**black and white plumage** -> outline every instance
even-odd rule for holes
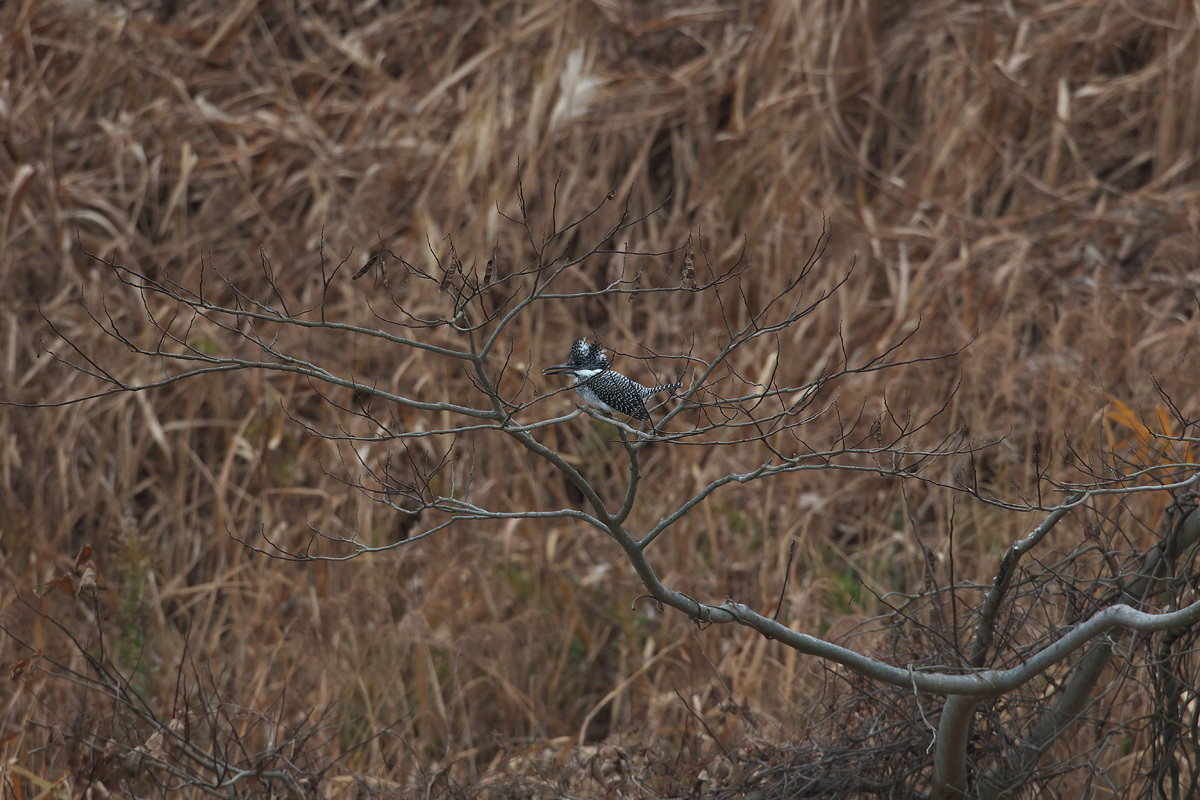
[[[589,343],[586,337],[573,342],[567,363],[544,369],[544,374],[567,374],[573,377],[575,390],[587,404],[608,414],[620,413],[639,420],[649,420],[650,416],[644,402],[659,391],[671,391],[680,387],[682,383],[675,383],[650,387],[643,386],[610,368],[608,358],[599,342]]]

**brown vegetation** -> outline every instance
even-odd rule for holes
[[[904,402],[920,416],[952,399],[945,425],[1004,442],[973,466],[987,490],[1008,500],[1035,489],[1038,470],[1071,470],[1071,454],[1147,445],[1142,432],[1178,433],[1162,397],[1196,418],[1200,152],[1195,8],[1186,4],[1060,3],[571,3],[46,3],[29,0],[0,7],[0,267],[3,400],[60,403],[98,388],[41,351],[72,355],[44,320],[84,349],[108,346],[78,303],[80,294],[134,332],[151,336],[140,301],[81,251],[195,286],[204,262],[241,282],[262,274],[264,255],[279,281],[310,306],[322,297],[321,264],[360,267],[381,244],[430,271],[446,252],[511,271],[529,256],[523,232],[500,215],[514,212],[518,159],[531,216],[575,218],[613,191],[646,211],[666,202],[627,242],[633,251],[667,251],[701,239],[713,265],[728,266],[748,247],[769,296],[804,262],[827,218],[834,233],[816,288],[855,272],[835,298],[781,340],[778,369],[794,385],[813,377],[838,347],[869,354],[916,330],[906,352],[921,357],[968,347],[960,357],[860,377],[843,388],[844,404]],[[845,728],[846,685],[827,682],[822,666],[742,628],[699,630],[688,620],[631,603],[641,589],[612,542],[563,521],[463,527],[395,552],[339,564],[291,564],[258,556],[230,536],[304,543],[311,527],[402,538],[394,518],[330,475],[339,451],[288,420],[334,432],[340,417],[320,389],[301,379],[240,372],[54,410],[0,406],[0,623],[36,651],[70,662],[69,632],[90,648],[93,611],[112,621],[104,645],[152,705],[187,718],[178,693],[181,665],[247,729],[317,727],[313,747],[324,755],[350,750],[336,771],[387,788],[419,775],[513,792],[508,774],[565,775],[572,794],[600,796],[633,773],[663,797],[739,780],[747,762],[766,769],[797,753],[819,765],[823,754],[797,744]],[[762,488],[730,489],[662,544],[661,556],[691,595],[773,609],[792,565],[780,621],[834,639],[878,613],[874,594],[921,591],[927,547],[939,566],[953,562],[957,575],[986,581],[1002,548],[1037,520],[923,489],[906,495],[884,478],[810,472]],[[596,332],[623,354],[674,353],[705,346],[717,308],[620,299],[571,302],[519,322],[510,345],[534,374],[562,360],[571,339]],[[53,745],[86,715],[68,683],[22,666],[14,675],[0,736],[26,790],[81,768],[83,754]],[[379,344],[317,336],[293,343],[359,377],[432,398],[469,389],[467,378]],[[574,504],[568,488],[515,448],[474,453],[477,492],[528,509]],[[738,464],[663,446],[647,453],[644,517],[655,520],[654,498],[700,487]],[[579,418],[545,436],[617,490],[618,453]],[[342,275],[325,299],[331,317],[369,327],[385,285]],[[414,310],[444,303],[434,284],[389,285]],[[75,600],[89,567],[75,558],[87,543],[106,590]],[[1132,735],[1112,773],[1135,772],[1148,744]],[[155,364],[129,356],[120,380],[153,380]],[[574,279],[592,289],[617,265],[597,259]],[[766,344],[738,368],[766,373],[776,352]],[[648,268],[658,281],[679,274],[681,250]],[[23,664],[30,651],[2,636],[0,662]],[[62,574],[75,574],[74,592],[34,593]],[[1147,547],[1154,531],[1128,529],[1128,548]],[[884,648],[883,635],[857,632],[858,649]],[[1150,713],[1147,699],[1128,697],[1128,717]]]

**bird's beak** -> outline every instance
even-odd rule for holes
[[[548,367],[543,370],[543,375],[562,374],[569,372],[572,368],[567,364],[563,364],[561,365],[556,365]]]

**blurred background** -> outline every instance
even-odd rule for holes
[[[58,404],[100,387],[45,352],[80,361],[63,336],[127,383],[154,380],[163,366],[113,346],[79,303],[116,321],[132,337],[153,336],[140,298],[85,252],[194,289],[206,264],[240,285],[263,287],[263,258],[298,305],[325,300],[329,319],[375,327],[392,294],[411,310],[441,307],[436,283],[349,277],[382,245],[431,272],[452,241],[463,262],[496,257],[501,275],[528,266],[532,251],[516,216],[518,170],[533,227],[578,218],[616,192],[580,241],[614,221],[623,198],[647,219],[621,235],[631,250],[673,252],[642,260],[648,286],[675,278],[689,235],[715,271],[750,256],[746,291],[766,299],[798,272],[827,224],[833,238],[811,280],[814,293],[853,273],[831,302],[738,365],[752,375],[776,365],[780,381],[803,384],[842,350],[860,360],[913,333],[903,356],[961,355],[853,379],[839,397],[852,410],[889,400],[925,415],[950,401],[933,439],[963,427],[976,440],[1004,439],[972,465],[986,490],[1016,502],[1047,468],[1064,480],[1087,454],[1136,442],[1140,425],[1171,434],[1170,406],[1196,417],[1200,146],[1200,11],[1185,2],[890,2],[305,2],[46,2],[27,0],[0,7],[0,390],[7,401]],[[716,745],[802,740],[832,692],[823,666],[740,628],[703,629],[636,599],[641,586],[616,547],[593,530],[559,521],[464,526],[391,552],[340,564],[291,564],[254,554],[231,536],[303,543],[313,528],[396,540],[404,524],[337,478],[338,450],[291,419],[334,433],[345,416],[305,379],[245,371],[207,376],[160,390],[38,410],[0,406],[0,609],[6,629],[30,646],[69,661],[72,648],[34,609],[85,635],[101,611],[110,659],[169,718],[181,668],[228,701],[296,725],[315,709],[325,724],[321,746],[349,768],[392,782],[448,765],[468,781],[518,756],[576,764],[575,746],[614,743],[671,758],[681,772]],[[1036,520],[876,477],[815,472],[722,492],[661,541],[654,555],[662,579],[707,602],[732,596],[767,614],[783,598],[781,622],[873,652],[885,639],[855,627],[879,613],[875,594],[921,590],[925,548],[962,578],[987,583],[1001,549]],[[543,395],[564,385],[540,369],[563,361],[572,338],[595,334],[621,353],[703,351],[721,322],[715,303],[663,303],[651,297],[547,303],[515,323],[508,346]],[[467,397],[473,386],[459,370],[375,340],[334,339],[317,332],[288,344],[333,371],[425,397]],[[47,732],[83,714],[76,685],[42,678],[19,681],[3,704],[7,754],[36,774],[54,777],[67,765]],[[558,477],[508,444],[472,448],[478,498],[534,510],[578,504]],[[745,464],[740,455],[658,447],[650,450],[636,520],[657,521],[668,503]],[[600,488],[620,492],[624,459],[585,417],[547,431],[543,440],[576,458]],[[37,588],[69,567],[87,543],[108,586],[97,607]],[[622,260],[606,255],[569,278],[576,289],[596,288],[619,274]],[[30,654],[10,636],[0,641],[6,665]],[[538,410],[568,411],[573,398],[561,393]],[[323,295],[322,273],[348,264]],[[621,362],[645,381],[645,361]]]

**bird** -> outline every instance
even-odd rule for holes
[[[610,368],[608,357],[598,341],[590,343],[586,338],[580,338],[573,343],[566,363],[545,368],[543,375],[564,374],[572,376],[576,392],[590,406],[610,415],[618,412],[638,420],[646,421],[651,418],[645,406],[646,399],[661,391],[673,391],[683,384],[677,383],[645,387]]]

